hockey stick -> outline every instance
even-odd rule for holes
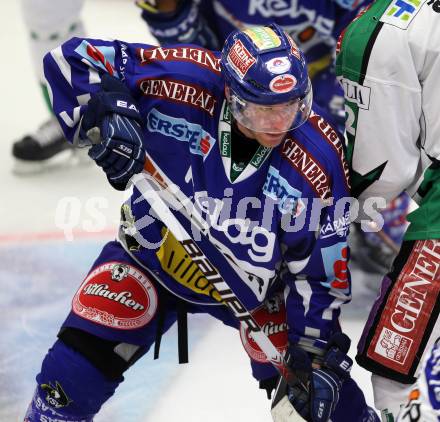
[[[375,230],[375,234],[391,249],[393,253],[398,254],[400,250],[400,246],[394,242],[392,238],[384,232],[384,230],[379,228],[379,227],[376,222],[370,221],[372,222],[369,222],[370,227]]]
[[[158,182],[150,173],[145,172],[132,176],[131,181],[168,229],[182,246],[185,251],[212,285],[222,299],[224,303],[231,311],[235,317],[249,329],[250,335],[279,373],[282,378],[278,385],[272,405],[272,415],[275,422],[299,422],[304,420],[296,411],[285,394],[286,384],[296,384],[300,382],[286,362],[283,356],[277,349],[233,291],[226,282],[168,207],[158,193],[156,189]]]

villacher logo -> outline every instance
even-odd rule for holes
[[[74,297],[71,310],[79,316],[99,324],[125,330],[140,328],[149,322],[155,314],[157,309],[157,294],[155,288],[147,276],[131,265],[114,262],[110,262],[101,265],[89,274]],[[125,269],[123,278],[114,279],[115,268],[121,268]]]

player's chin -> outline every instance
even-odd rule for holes
[[[273,134],[267,133],[259,133],[257,139],[260,144],[265,147],[273,148],[279,145],[283,140],[286,134],[284,133]]]

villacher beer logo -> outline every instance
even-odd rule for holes
[[[286,312],[284,301],[279,295],[266,301],[251,313],[253,317],[262,330],[274,345],[280,353],[284,355],[287,349],[288,343]],[[249,328],[242,323],[240,327],[240,336],[243,346],[250,357],[257,362],[264,363],[268,362],[266,355],[252,338],[250,332]]]
[[[145,325],[154,317],[157,309],[158,302],[156,290],[147,276],[135,268],[127,264],[122,265],[117,262],[110,262],[102,265],[92,271],[84,281],[72,301],[72,311],[81,317],[102,325],[124,330],[136,329]],[[124,276],[115,278],[115,269],[119,273],[122,267],[124,271]]]
[[[285,74],[277,76],[276,77],[272,79],[269,85],[271,91],[278,93],[285,93],[289,92],[296,86],[297,82],[296,78],[293,75],[289,74]]]

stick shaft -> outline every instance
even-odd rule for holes
[[[156,190],[153,184],[153,176],[147,173],[140,173],[132,177],[132,181],[143,197],[161,220],[173,235],[181,244],[184,248],[186,252],[204,274],[209,268],[209,275],[206,276],[207,280],[212,284],[220,296],[238,320],[247,326],[253,339],[261,349],[280,374],[287,382],[291,382],[294,376],[286,363],[282,354],[273,344],[258,324],[227,283],[211,263],[182,225],[177,219],[165,203]]]

